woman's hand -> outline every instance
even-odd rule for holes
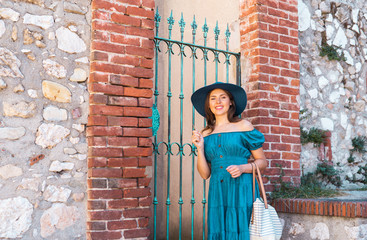
[[[243,166],[241,165],[231,165],[227,167],[226,170],[231,174],[232,178],[236,178],[240,176],[242,176],[240,175],[244,172],[243,170]]]
[[[192,135],[192,141],[194,145],[195,145],[198,150],[202,150],[204,145],[204,139],[202,135],[199,131],[193,130]]]

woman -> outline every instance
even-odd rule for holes
[[[202,178],[207,179],[211,176],[209,188],[208,205],[208,239],[227,240],[231,239],[240,240],[245,240],[249,239],[249,224],[251,216],[253,200],[252,177],[252,166],[248,163],[248,159],[252,154],[255,164],[262,170],[266,169],[267,163],[262,147],[264,140],[264,136],[253,127],[251,123],[245,120],[241,120],[237,116],[242,113],[246,106],[247,98],[245,91],[239,86],[231,84],[219,82],[199,89],[192,95],[191,100],[195,108],[207,121],[207,125],[201,132],[193,130],[192,141],[198,150],[197,168]],[[257,189],[255,198],[259,195]]]

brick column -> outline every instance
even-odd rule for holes
[[[89,115],[87,132],[89,152],[88,157],[88,204],[87,235],[88,239],[124,239],[145,238],[149,236],[148,222],[151,215],[150,207],[152,199],[149,184],[151,177],[147,175],[146,167],[152,166],[152,145],[151,117],[153,78],[154,34],[154,0],[92,0],[92,35],[90,76],[88,84],[90,95]]]
[[[240,7],[240,17],[241,51],[243,60],[248,68],[243,70],[247,76],[245,87],[248,92],[249,103],[245,116],[250,119],[256,128],[264,133],[266,141],[264,148],[270,165],[264,175],[270,176],[270,182],[265,183],[268,191],[273,189],[273,182],[279,175],[277,164],[282,165],[285,173],[284,180],[299,184],[300,180],[300,153],[301,149],[300,140],[299,107],[299,59],[298,36],[298,17],[297,0],[242,0]]]

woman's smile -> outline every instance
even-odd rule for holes
[[[231,103],[230,100],[230,99],[227,93],[221,89],[214,89],[210,94],[209,99],[209,103],[210,109],[213,113],[215,115],[221,115],[227,113]]]

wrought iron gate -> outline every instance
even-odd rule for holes
[[[183,234],[182,226],[190,225],[191,233],[185,233],[186,236],[190,235],[194,240],[194,230],[198,228],[196,223],[200,222],[203,240],[205,239],[206,211],[206,181],[199,179],[195,184],[195,161],[196,151],[195,147],[191,142],[191,130],[195,129],[196,120],[200,118],[200,128],[205,125],[204,120],[196,114],[190,102],[185,99],[184,86],[192,85],[189,95],[199,87],[209,84],[208,77],[209,70],[215,72],[215,82],[218,82],[218,71],[220,67],[221,59],[224,59],[222,68],[225,73],[225,80],[219,79],[223,82],[230,82],[231,79],[240,85],[240,53],[229,52],[229,39],[231,34],[228,25],[225,34],[226,51],[218,48],[220,30],[217,23],[214,31],[215,47],[207,47],[209,28],[206,21],[202,27],[203,45],[198,45],[196,39],[198,27],[194,16],[191,25],[192,43],[184,42],[185,22],[182,13],[179,22],[180,40],[172,40],[172,30],[175,22],[172,13],[167,20],[168,26],[168,38],[159,37],[159,26],[162,18],[156,10],[155,19],[156,32],[154,40],[155,46],[155,78],[153,116],[153,150],[154,157],[153,176],[154,180],[153,213],[153,227],[152,238],[156,239],[169,238],[181,239]],[[178,231],[170,232],[177,229],[169,226],[172,220],[171,208],[173,204],[171,200],[172,187],[171,164],[175,159],[177,157],[178,173],[178,187],[173,189],[178,193],[178,215],[174,216],[178,222]],[[161,50],[161,43],[165,44],[167,50],[165,54],[167,65],[163,68],[168,68],[163,77],[159,76],[160,71],[159,58]],[[183,184],[187,185],[191,179],[191,191],[189,211],[183,212],[184,201]],[[195,219],[195,192],[198,188],[202,193],[201,200],[202,206],[200,220]],[[179,77],[174,77],[176,73],[173,69],[172,58],[175,54],[174,47],[178,48]],[[178,118],[179,114],[179,139],[175,141],[172,138],[172,130],[178,129],[174,125],[177,121],[173,121],[172,117]],[[191,81],[186,81],[184,73],[186,72],[184,61],[190,61],[191,57]],[[167,98],[159,98],[163,84],[167,89]],[[177,109],[172,108],[174,96],[178,96],[179,113]],[[236,64],[232,74],[236,76],[230,79],[231,60],[235,60]],[[203,68],[202,77],[197,77],[197,68],[200,64]],[[183,169],[192,173],[185,175],[190,180],[183,182]],[[157,236],[157,231],[164,227],[165,237]],[[160,121],[166,121],[167,128],[159,129]],[[192,215],[186,221],[182,221],[183,213]],[[209,59],[213,55],[212,69],[208,69]],[[191,122],[183,120],[191,114]],[[185,49],[190,52],[191,56],[187,57]],[[166,211],[158,216],[159,210]],[[191,168],[189,170],[184,168],[183,164]],[[184,123],[189,126],[184,130]],[[162,225],[157,230],[157,224]],[[173,91],[174,86],[178,91]],[[178,135],[176,130],[173,135]]]

